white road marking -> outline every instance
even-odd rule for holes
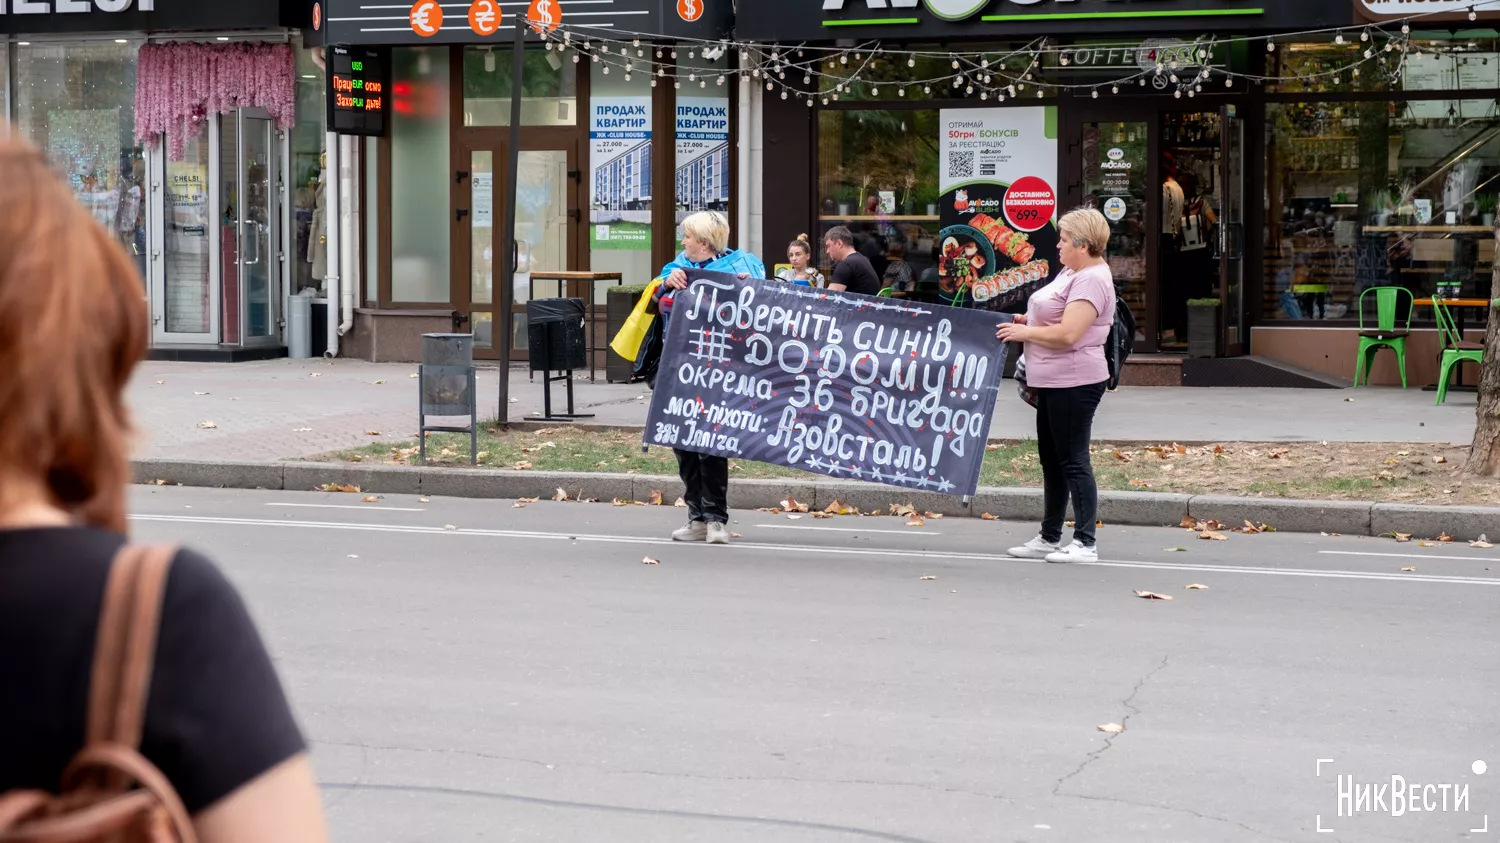
[[[773,524],[760,524],[758,525],[748,525],[757,528],[768,529],[842,532],[872,534],[889,534],[922,536],[922,537],[943,535],[941,532],[911,529],[905,530],[892,530],[831,527],[808,526]]]
[[[501,537],[536,540],[681,547],[668,538],[592,535],[510,530],[472,529],[448,529],[438,527],[321,522],[309,522],[191,516],[135,515],[130,520],[144,522],[285,528],[481,537]],[[1443,576],[1338,570],[1267,568],[1227,565],[1203,565],[1114,560],[1091,563],[1073,563],[1096,567],[1109,567],[1225,574],[1346,579],[1494,586],[1500,586],[1500,578]],[[1003,556],[959,552],[886,549],[803,547],[797,549],[798,553],[829,556],[846,555],[932,560],[953,560],[1018,564],[1025,561]],[[709,552],[747,551],[786,554],[787,546],[739,542]]]
[[[273,503],[263,504],[269,507],[310,508],[342,509],[351,510],[377,510],[387,512],[427,512],[422,508],[404,508],[366,505],[362,506],[294,503]]]
[[[1324,555],[1357,556],[1414,560],[1451,560],[1477,562],[1500,563],[1500,558],[1480,556],[1469,556],[1426,554],[1405,554],[1347,551],[1318,551]]]

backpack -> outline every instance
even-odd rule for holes
[[[12,791],[0,795],[0,843],[196,843],[195,832],[185,807],[166,777],[139,753],[163,593],[176,548],[123,547],[112,563],[103,599],[90,683],[85,745],[64,773],[59,796],[40,791]]]
[[[1133,314],[1117,286],[1116,295],[1115,319],[1105,344],[1105,354],[1109,373],[1107,388],[1111,392],[1117,389],[1124,366],[1133,350],[1137,325]]]

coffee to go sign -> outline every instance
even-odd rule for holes
[[[133,7],[141,11],[154,11],[155,0],[0,0],[0,14],[8,13],[18,15],[35,14],[42,15],[55,13],[86,13],[94,11],[109,12],[125,12]]]

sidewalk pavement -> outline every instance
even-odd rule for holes
[[[144,362],[127,392],[141,436],[137,458],[260,461],[305,457],[379,441],[414,440],[418,422],[416,365],[314,360],[227,364]],[[1435,407],[1433,393],[1387,388],[1320,390],[1224,388],[1126,388],[1105,397],[1093,430],[1096,441],[1192,442],[1235,441],[1377,441],[1469,444],[1472,440],[1476,398],[1473,393],[1450,393],[1446,405]],[[651,394],[645,384],[605,384],[601,370],[599,384],[583,379],[575,385],[577,411],[597,415],[585,423],[639,428],[644,422]],[[1034,437],[1034,413],[1018,399],[1013,382],[1003,380],[991,438],[1016,439]],[[543,387],[521,370],[510,372],[510,420],[521,421],[540,415]],[[478,371],[480,419],[494,419],[498,412],[498,369]],[[564,388],[555,384],[553,411],[565,412]]]

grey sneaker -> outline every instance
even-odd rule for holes
[[[1094,562],[1098,561],[1097,547],[1086,547],[1076,540],[1068,546],[1046,556],[1046,561],[1050,563],[1071,563]]]
[[[706,540],[708,544],[729,544],[730,537],[727,525],[721,522],[711,522],[707,524],[707,533]]]
[[[679,542],[703,542],[709,535],[709,525],[700,521],[691,521],[683,527],[673,532],[672,539]]]
[[[1058,552],[1061,548],[1060,544],[1047,541],[1039,535],[1023,545],[1010,548],[1007,552],[1009,556],[1022,559],[1046,559],[1051,554]]]

